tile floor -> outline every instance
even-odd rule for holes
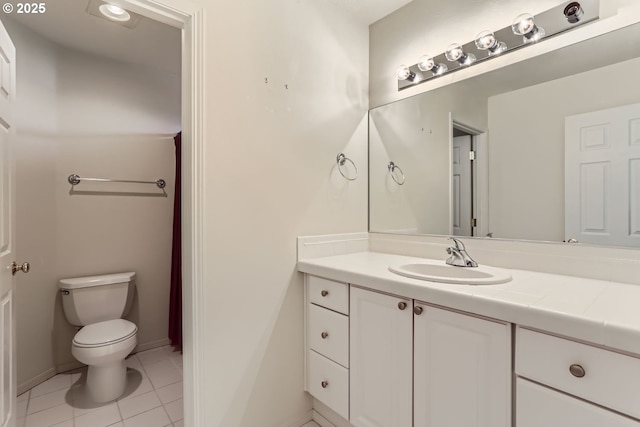
[[[17,412],[18,427],[166,427],[183,427],[182,355],[178,352],[173,352],[171,347],[167,346],[134,354],[128,357],[126,361],[128,368],[127,390],[121,398],[104,404],[96,404],[86,400],[84,391],[86,372],[85,368],[57,375],[19,396]]]

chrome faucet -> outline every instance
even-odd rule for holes
[[[446,260],[446,264],[462,267],[477,267],[478,265],[469,255],[466,251],[464,245],[461,241],[454,237],[450,237],[449,240],[453,240],[455,246],[447,248],[447,253],[451,256]]]

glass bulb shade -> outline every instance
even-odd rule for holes
[[[130,14],[124,9],[118,6],[110,4],[103,4],[99,6],[99,10],[103,15],[109,19],[122,22],[131,20]]]
[[[420,70],[423,71],[429,71],[433,69],[436,65],[433,59],[430,55],[423,55],[419,60],[417,65]]]
[[[512,25],[512,30],[514,34],[519,35],[524,35],[532,31],[536,28],[535,25],[533,16],[529,14],[525,13],[518,16],[514,21]]]
[[[401,65],[397,68],[396,73],[397,79],[401,81],[409,79],[412,73],[411,72],[409,68],[405,65]]]
[[[498,44],[498,42],[493,32],[486,30],[488,31],[483,31],[479,33],[476,37],[475,42],[477,48],[481,50],[488,50],[492,48]]]
[[[445,52],[445,54],[446,58],[450,61],[457,61],[462,57],[464,53],[461,45],[457,43],[454,43],[449,46]]]

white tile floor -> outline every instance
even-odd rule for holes
[[[86,374],[86,368],[57,375],[18,397],[18,427],[166,427],[183,427],[182,355],[178,352],[173,352],[171,347],[167,346],[131,355],[126,361],[128,368],[127,390],[123,396],[115,401],[102,404],[96,404],[88,401],[84,390]]]

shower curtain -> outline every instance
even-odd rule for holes
[[[170,296],[169,319],[169,338],[172,346],[178,351],[182,351],[182,290],[181,249],[181,132],[174,137],[176,158],[175,177],[174,207],[173,212],[173,232],[172,255]]]

